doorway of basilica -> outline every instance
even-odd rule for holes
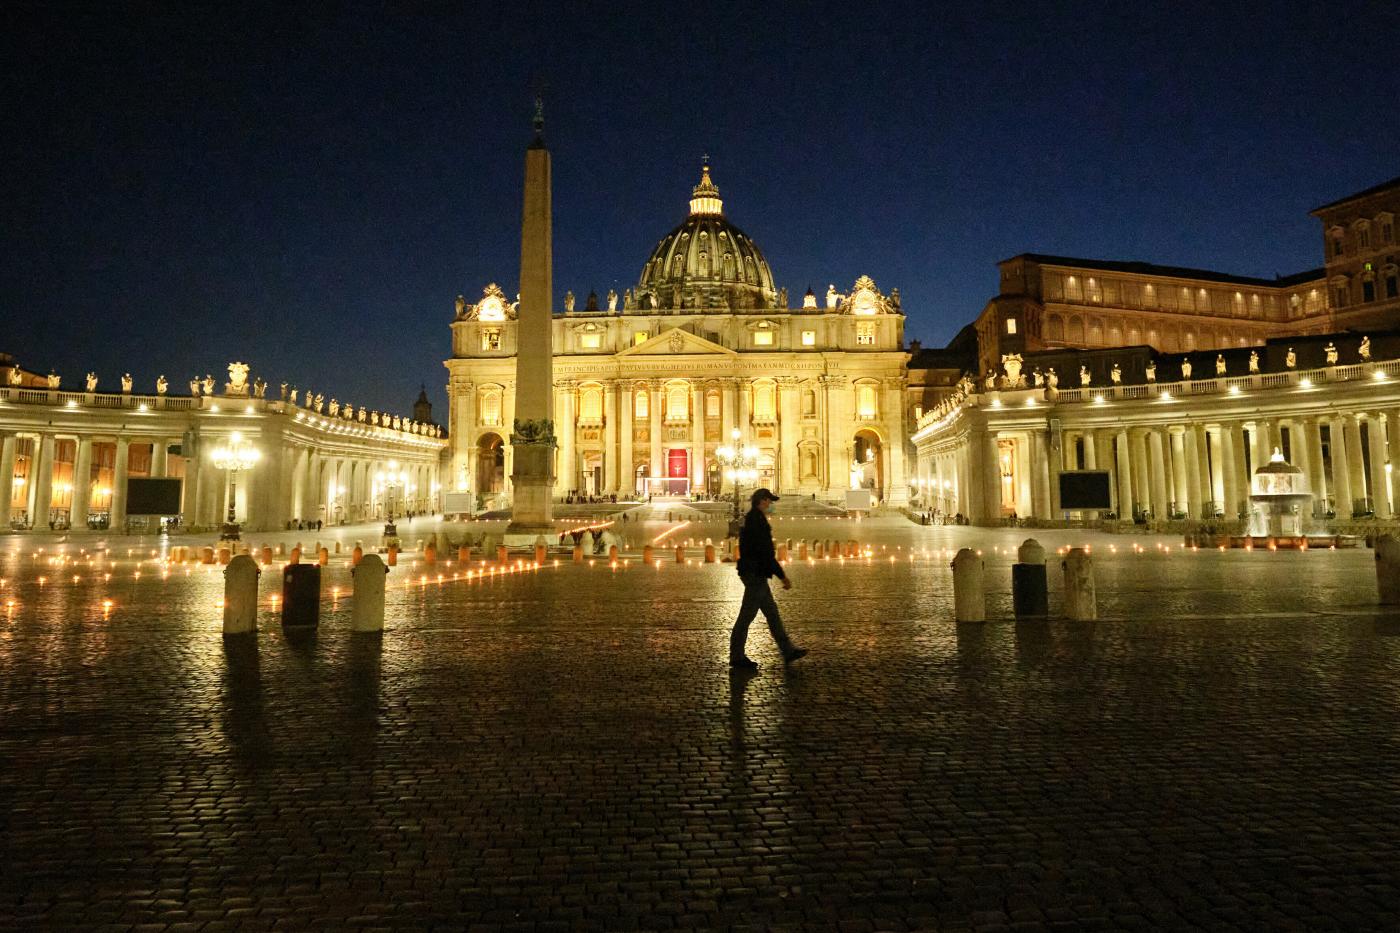
[[[477,461],[477,493],[484,495],[491,495],[499,493],[503,490],[505,471],[505,449],[504,440],[497,434],[489,432],[481,436],[478,442]]]
[[[853,462],[851,468],[851,478],[852,488],[870,489],[876,500],[883,501],[884,491],[883,445],[878,435],[869,429],[858,431],[854,438]]]

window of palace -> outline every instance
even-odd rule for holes
[[[875,420],[878,416],[878,397],[875,385],[867,383],[861,383],[856,386],[856,403],[857,417],[862,420]]]
[[[602,389],[598,386],[588,386],[581,389],[579,419],[582,424],[600,424],[602,420]]]
[[[667,421],[680,422],[688,420],[689,414],[689,387],[683,383],[678,383],[667,387],[666,394],[665,418]]]
[[[481,349],[485,351],[492,351],[499,350],[501,346],[501,329],[493,327],[491,328],[484,328],[481,332]]]
[[[502,401],[502,393],[499,387],[485,387],[480,390],[479,397],[479,411],[481,424],[492,426],[500,426],[502,419],[501,411]]]
[[[856,339],[857,345],[864,346],[873,346],[875,343],[876,332],[874,322],[862,322],[857,324]]]
[[[720,409],[721,403],[721,398],[719,393],[713,391],[706,394],[705,401],[705,418],[717,419],[721,417]]]
[[[1086,295],[1089,301],[1096,303],[1102,303],[1102,290],[1097,279],[1093,277],[1089,277],[1086,281]]]
[[[649,332],[645,331],[636,331],[633,335],[633,345],[638,346],[646,342],[649,338]]]
[[[1340,231],[1334,231],[1331,236],[1331,252],[1334,257],[1343,255],[1344,250],[1343,239],[1342,235]]]
[[[1376,296],[1375,289],[1375,284],[1373,278],[1367,277],[1362,280],[1362,298],[1364,302],[1369,302],[1374,301]]]
[[[802,393],[802,413],[803,417],[816,417],[816,395],[813,389],[805,389]]]
[[[753,332],[753,342],[755,346],[773,346],[773,331],[768,329],[760,329]]]
[[[1009,335],[1015,335],[1017,332],[1017,321],[1014,317],[1006,318],[1006,333]]]
[[[803,330],[801,333],[801,344],[804,346],[815,346],[816,342],[816,335],[814,330]]]
[[[645,389],[638,389],[635,394],[634,401],[634,414],[636,418],[641,419],[649,418],[649,405],[648,394]]]
[[[1348,298],[1347,289],[1346,284],[1339,284],[1334,286],[1334,291],[1333,295],[1334,301],[1334,307],[1346,307]]]
[[[580,346],[584,349],[598,349],[601,345],[601,334],[597,332],[583,332],[580,336]]]
[[[776,421],[776,384],[768,379],[753,383],[753,421],[757,423]]]
[[[1400,275],[1394,267],[1384,270],[1385,292],[1386,298],[1394,298],[1400,296]]]
[[[1357,228],[1357,232],[1358,244],[1361,249],[1369,249],[1371,245],[1370,232],[1369,224],[1363,221]]]
[[[1388,245],[1392,243],[1394,238],[1393,229],[1393,222],[1390,220],[1383,220],[1381,224],[1381,243]]]

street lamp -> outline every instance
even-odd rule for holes
[[[739,446],[741,434],[737,428],[730,433],[734,444],[721,447],[716,450],[716,456],[725,467],[723,476],[734,484],[734,503],[733,518],[736,524],[741,515],[740,500],[742,483],[755,481],[758,477],[757,462],[759,450],[752,446]]]
[[[260,458],[260,450],[246,443],[239,432],[232,432],[227,443],[212,452],[212,460],[216,468],[228,470],[229,476],[227,519],[221,531],[221,540],[239,540],[240,533],[236,518],[236,476],[240,470],[251,470]]]

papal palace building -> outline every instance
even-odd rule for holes
[[[820,300],[809,290],[800,307],[790,307],[759,247],[727,218],[707,164],[683,220],[661,239],[643,263],[636,287],[577,308],[570,293],[553,321],[557,495],[716,495],[728,490],[718,450],[736,444],[757,449],[755,484],[790,493],[840,500],[853,485],[871,488],[878,499],[897,504],[907,501],[904,319],[896,289],[886,296],[869,277],[860,277],[844,295],[831,286]],[[449,371],[451,453],[447,476],[453,488],[489,496],[508,491],[517,340],[514,303],[493,284],[474,305],[458,298]]]
[[[1400,178],[1313,210],[1322,227],[1323,267],[1272,280],[1145,264],[1025,254],[1000,262],[1000,292],[947,350],[914,353],[910,374],[928,386],[911,435],[917,452],[912,483],[922,505],[988,525],[1011,517],[1050,520],[1093,518],[1123,521],[1237,520],[1250,512],[1251,475],[1277,451],[1303,470],[1314,497],[1313,521],[1395,516],[1400,507],[1391,469],[1400,458],[1400,250],[1396,237]],[[1059,472],[1098,469],[1111,473],[1112,506],[1087,515],[1061,507]],[[931,374],[963,373],[953,388]]]

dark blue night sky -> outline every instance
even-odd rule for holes
[[[653,243],[683,217],[702,153],[709,152],[729,217],[756,239],[795,302],[806,286],[846,288],[862,272],[902,292],[909,337],[942,344],[996,291],[996,260],[1027,251],[1158,262],[1270,277],[1321,265],[1320,232],[1308,209],[1400,173],[1400,3],[1102,4],[804,4],[545,6],[511,4],[458,16],[459,5],[414,5],[292,16],[284,6],[117,15],[87,4],[10,4],[0,13],[4,172],[0,172],[0,347],[41,372],[55,366],[70,386],[94,368],[108,389],[128,369],[144,391],[162,371],[175,386],[241,358],[274,384],[285,380],[370,406],[406,412],[421,382],[441,404],[454,295],[474,299],[489,280],[516,288],[521,171],[535,74],[549,81],[547,137],[554,152],[556,294],[632,286]]]

